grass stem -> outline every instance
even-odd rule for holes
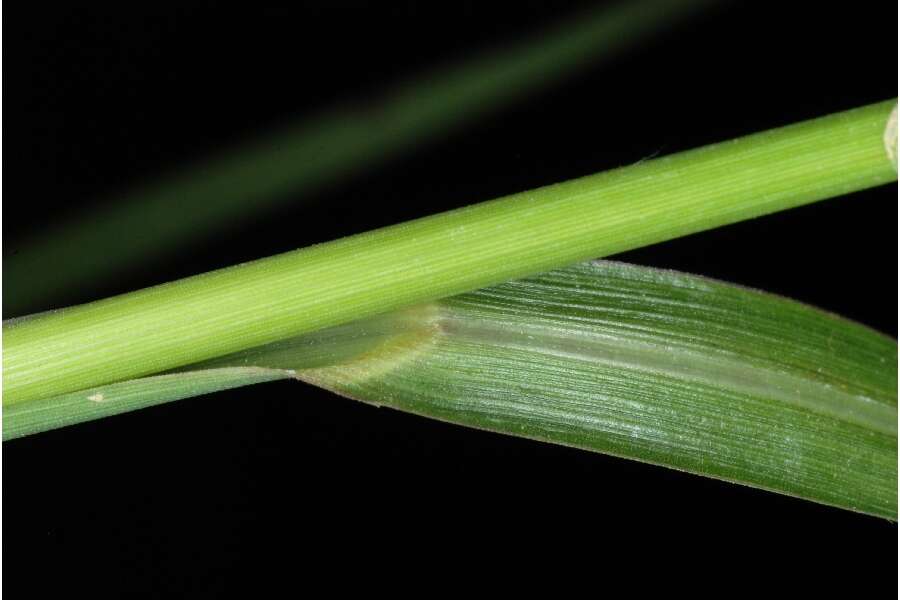
[[[897,180],[897,174],[884,147],[885,126],[896,101],[888,101],[526,192],[32,318],[4,325],[3,404],[7,405],[158,372],[410,305],[453,295],[595,257],[604,256]]]

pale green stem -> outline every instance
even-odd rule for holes
[[[893,100],[519,194],[240,265],[14,323],[4,327],[3,404],[10,404],[149,374],[410,305],[460,293],[590,258],[607,255],[897,180],[897,175],[885,149],[885,130]]]

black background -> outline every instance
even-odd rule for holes
[[[374,563],[397,583],[411,573],[440,573],[442,580],[463,582],[489,572],[519,583],[563,560],[571,576],[597,584],[617,578],[619,561],[635,561],[650,573],[667,564],[698,589],[711,573],[732,574],[741,587],[782,580],[808,592],[850,582],[863,594],[867,587],[896,586],[896,525],[878,519],[638,463],[446,425],[385,409],[374,409],[298,383],[283,381],[196,398],[3,444],[4,583],[30,586],[35,597],[52,588],[82,593],[221,595],[241,583],[342,586]],[[505,43],[582,11],[587,3],[338,3],[290,6],[188,4],[144,9],[7,3],[4,18],[4,255],[14,251],[35,231],[211,152],[349,99],[364,104],[392,85]],[[897,92],[897,8],[888,2],[725,2],[689,24],[660,35],[612,64],[591,68],[382,166],[362,172],[279,211],[257,216],[212,243],[196,246],[174,260],[143,267],[101,288],[76,290],[64,303],[89,300],[668,153],[893,97]],[[897,337],[896,186],[891,185],[620,255],[621,260],[702,274],[776,292],[829,309]],[[529,567],[499,568],[504,558],[526,561]],[[325,576],[328,566],[344,571],[337,581]]]

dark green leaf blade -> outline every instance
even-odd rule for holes
[[[596,261],[436,302],[424,326],[346,364],[298,372],[298,377],[350,397],[459,424],[618,455],[771,490],[863,512],[897,518],[897,342],[860,325],[786,299],[698,277],[607,262]]]

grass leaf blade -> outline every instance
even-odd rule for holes
[[[434,304],[437,316],[427,323],[428,336],[407,335],[347,364],[298,372],[298,377],[346,396],[468,426],[604,452],[763,488],[867,513],[897,518],[897,343],[853,322],[782,298],[688,275],[598,261],[458,296]]]

